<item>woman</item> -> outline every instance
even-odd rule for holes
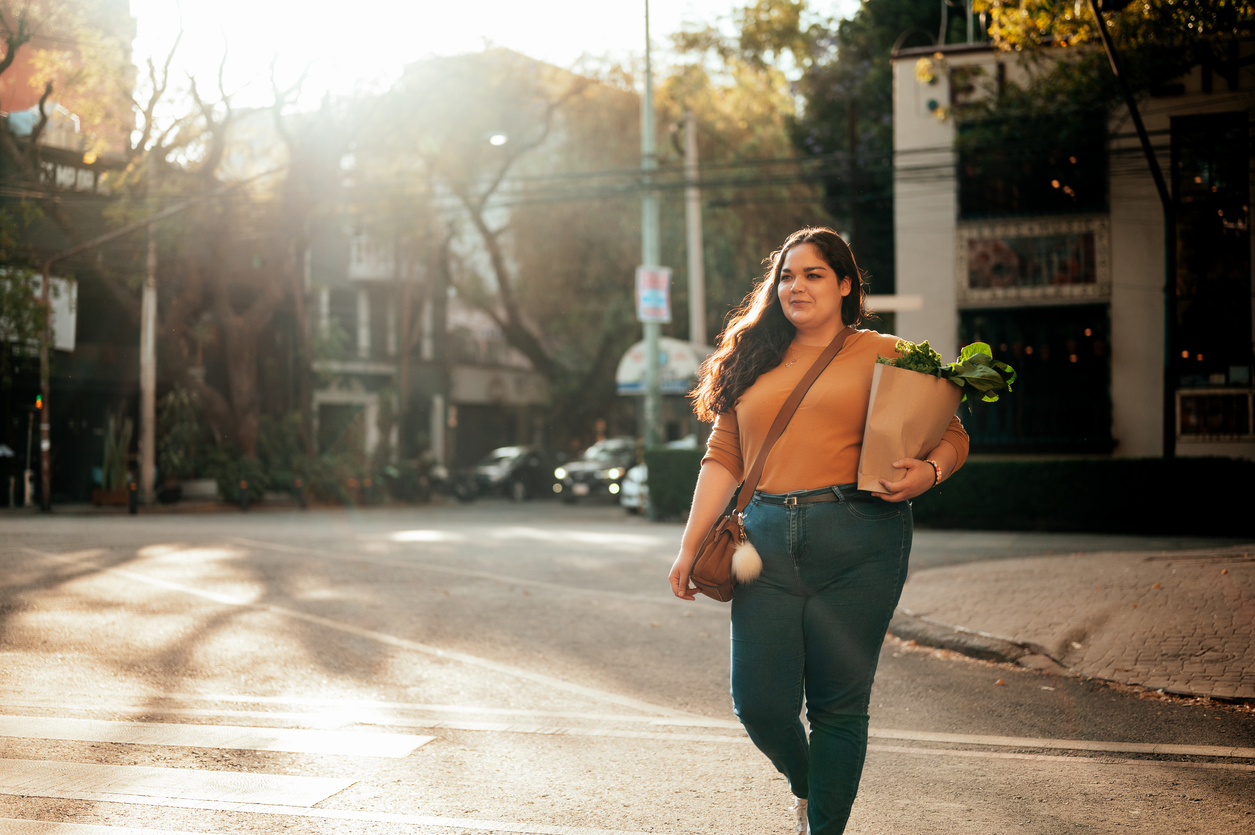
[[[897,482],[879,481],[883,491],[859,492],[854,485],[876,356],[896,356],[896,337],[855,329],[807,394],[768,457],[757,490],[744,515],[746,534],[762,558],[760,574],[740,568],[732,605],[732,690],[735,712],[755,744],[790,782],[799,833],[837,835],[844,830],[860,779],[867,741],[869,696],[881,645],[904,582],[912,534],[911,500],[952,474],[966,458],[967,436],[956,417],[941,442],[922,459],[903,459],[893,465],[905,471]],[[715,420],[681,546],[669,578],[676,597],[695,599],[688,575],[703,537],[726,507],[751,466],[781,405],[811,364],[838,333],[864,319],[865,284],[848,246],[831,228],[807,228],[793,234],[770,259],[770,271],[730,320],[693,396],[699,418]],[[799,718],[804,694],[810,737]]]

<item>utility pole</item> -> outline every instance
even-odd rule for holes
[[[649,22],[649,1],[645,0],[645,72],[641,122],[642,178],[644,189],[642,193],[642,266],[647,270],[660,267],[659,222],[658,193],[652,189],[654,172],[657,167],[654,136],[654,120]],[[661,442],[660,424],[661,420],[661,385],[659,364],[659,341],[661,333],[661,322],[647,320],[643,325],[646,348],[646,386],[644,410],[645,448],[650,449],[659,446]]]
[[[41,511],[48,512],[51,508],[51,447],[50,424],[50,372],[49,353],[52,340],[52,305],[50,288],[51,284],[51,262],[46,262],[43,269],[41,292],[45,318],[43,336],[40,347],[41,407],[39,411],[40,429],[41,489]]]
[[[690,343],[704,347],[707,343],[706,324],[704,261],[700,177],[695,116],[691,108],[686,108],[684,145],[686,186],[685,190],[689,303],[689,327]]]
[[[147,505],[154,501],[155,459],[156,330],[157,308],[156,274],[157,270],[157,239],[155,222],[148,222],[147,227],[147,246],[146,269],[141,302],[140,378],[140,487],[142,502]],[[148,193],[150,197],[154,196],[154,163],[150,159],[148,175]]]
[[[858,130],[857,126],[858,108],[854,94],[851,90],[846,96],[847,138],[848,151],[847,164],[847,185],[849,196],[850,230],[850,238],[848,242],[857,259],[863,255],[861,248],[863,242],[861,216],[859,201],[857,156],[858,152]]]

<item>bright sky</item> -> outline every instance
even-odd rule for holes
[[[228,92],[239,90],[237,105],[267,104],[270,95],[269,66],[276,57],[279,83],[290,83],[309,66],[303,100],[316,102],[325,90],[342,93],[385,86],[398,76],[403,65],[425,57],[478,51],[487,44],[504,46],[558,66],[572,66],[583,54],[622,61],[643,52],[645,0],[310,0],[131,0],[131,8],[139,23],[133,58],[140,67],[148,56],[155,56],[159,67],[182,24],[184,34],[174,68],[180,80],[187,71],[212,92],[224,49],[229,52],[225,79]],[[710,22],[744,4],[744,0],[654,0],[650,4],[650,27],[655,49],[665,48],[667,35],[691,21]],[[812,0],[812,8],[827,14],[851,14],[860,0]]]

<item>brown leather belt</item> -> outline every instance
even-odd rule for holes
[[[787,494],[773,494],[756,491],[754,499],[765,504],[784,506],[829,502],[843,502],[850,501],[869,502],[878,500],[869,492],[857,490],[856,484],[849,484]]]

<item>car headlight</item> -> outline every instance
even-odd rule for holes
[[[605,470],[598,473],[598,477],[603,479],[614,480],[623,475],[624,469],[615,467]]]
[[[563,467],[559,467],[554,470],[554,477],[560,480],[565,479],[567,475],[567,471]]]
[[[611,494],[618,494],[620,491],[620,485],[616,483],[612,483],[608,489]]]

